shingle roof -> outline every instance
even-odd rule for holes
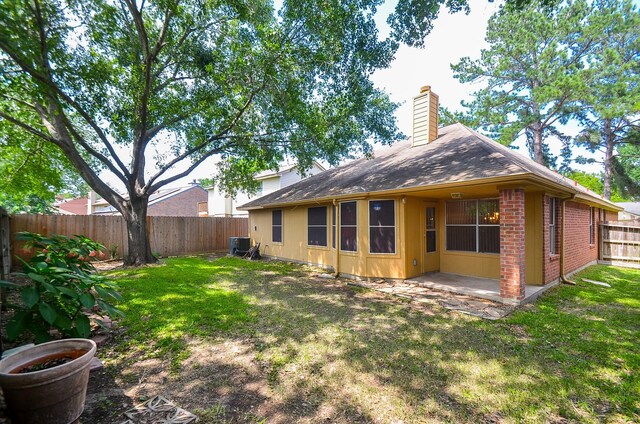
[[[616,202],[616,204],[624,209],[624,211],[632,214],[640,216],[640,202]]]
[[[336,168],[330,169],[243,205],[240,209],[248,209],[276,204],[283,204],[316,199],[417,187],[421,187],[454,182],[465,182],[490,178],[533,174],[565,187],[569,192],[581,192],[602,201],[601,197],[585,188],[553,171],[474,131],[458,123],[439,129],[439,137],[434,141],[424,145],[412,147],[409,140],[400,142],[375,152],[373,159],[362,158]]]
[[[148,206],[164,201],[174,196],[184,192],[188,191],[197,187],[198,188],[204,191],[204,189],[198,184],[192,184],[182,187],[161,189],[155,192],[149,196],[148,202]],[[102,199],[94,204],[100,206],[105,205],[107,206],[94,214],[119,213],[115,208]],[[126,193],[121,195],[128,200],[128,196],[129,197]]]

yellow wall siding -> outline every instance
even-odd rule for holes
[[[283,208],[283,244],[278,244],[271,242],[271,210],[250,211],[250,228],[253,241],[262,243],[261,251],[266,255],[297,260],[337,268],[340,273],[363,277],[400,279],[414,277],[426,271],[436,271],[495,279],[500,279],[500,254],[446,251],[445,198],[433,203],[428,199],[408,196],[398,197],[357,199],[358,215],[358,252],[341,252],[331,249],[331,204],[327,203],[328,225],[328,248],[307,246],[307,206]],[[369,218],[368,214],[369,200],[390,199],[396,200],[396,254],[369,254]],[[525,200],[525,211],[526,223],[525,234],[526,280],[528,284],[540,284],[542,276],[541,244],[542,240],[542,193],[527,193]],[[437,236],[437,253],[428,255],[425,251],[425,207],[436,204]]]
[[[328,209],[327,247],[313,246],[307,246],[307,207],[283,208],[283,243],[272,243],[272,210],[250,211],[250,236],[254,243],[261,243],[261,252],[265,255],[302,261],[325,266],[334,266],[334,256],[331,249],[331,205],[326,205]]]
[[[526,193],[525,198],[525,278],[526,284],[539,285],[543,284],[543,207],[543,193]]]
[[[404,212],[401,217],[404,223],[403,245],[404,269],[404,274],[409,278],[422,274],[422,260],[421,249],[422,241],[420,236],[421,232],[421,204],[423,203],[420,199],[412,197],[407,197],[404,206]],[[417,265],[412,265],[415,258]]]
[[[271,210],[255,210],[250,212],[250,235],[254,243],[261,242],[261,252],[265,255],[302,261],[335,268],[337,254],[331,247],[331,204],[327,204],[328,210],[328,248],[307,246],[307,206],[288,208],[283,208],[283,243],[275,243],[271,242]],[[368,212],[369,200],[378,200],[378,198],[357,200],[358,216],[358,229],[357,252],[340,252],[338,259],[338,269],[340,273],[364,277],[385,278],[406,278],[404,263],[402,257],[402,249],[404,236],[403,231],[404,227],[402,198],[395,198],[396,234],[396,254],[375,254],[369,253],[369,221]]]
[[[500,254],[494,254],[467,252],[446,251],[445,200],[440,200],[438,210],[438,248],[440,252],[440,270],[441,272],[495,279],[500,279]]]

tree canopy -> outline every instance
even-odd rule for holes
[[[486,37],[489,47],[482,51],[479,59],[464,58],[452,68],[461,82],[483,81],[487,85],[475,93],[473,101],[463,105],[469,109],[465,112],[448,112],[448,118],[463,120],[483,130],[507,146],[523,135],[533,160],[550,167],[556,167],[556,158],[550,153],[548,139],[558,139],[562,144],[563,161],[560,171],[571,172],[571,163],[602,162],[603,195],[611,199],[613,184],[617,185],[617,192],[627,196],[638,196],[640,184],[633,177],[630,149],[621,160],[619,149],[626,145],[636,143],[637,139],[631,136],[640,122],[640,15],[636,6],[629,0],[600,0],[592,2],[573,0],[553,7],[541,2],[533,2],[521,8],[505,7],[490,19]],[[600,152],[603,159],[573,157],[573,146],[585,147],[593,153]],[[563,132],[569,122],[580,128],[580,134],[574,138]]]
[[[505,145],[509,145],[522,135],[526,136],[527,144],[532,157],[536,162],[546,165],[552,164],[553,160],[544,141],[550,135],[565,138],[557,125],[566,122],[577,109],[577,103],[586,89],[586,80],[582,74],[587,47],[577,42],[581,28],[586,21],[591,6],[584,0],[573,0],[552,9],[538,2],[533,2],[522,9],[503,8],[489,20],[486,37],[489,47],[481,51],[480,58],[474,60],[468,57],[462,58],[460,62],[451,66],[455,77],[464,83],[479,81],[485,82],[486,86],[474,93],[473,101],[465,105],[478,126]]]
[[[464,9],[464,1],[450,2],[428,0],[429,13],[419,13],[409,21],[402,14],[413,2],[401,0],[389,20],[393,29],[390,38],[379,38],[374,17],[381,0],[285,1],[277,11],[270,1],[130,0],[6,0],[0,10],[0,118],[3,141],[13,136],[25,145],[35,139],[60,153],[92,189],[117,209],[127,221],[129,237],[127,264],[154,262],[146,235],[146,209],[151,193],[187,175],[212,154],[221,157],[216,175],[218,184],[229,189],[248,185],[254,173],[276,166],[284,156],[295,158],[303,171],[315,158],[334,163],[346,156],[370,153],[372,142],[388,143],[400,137],[392,113],[396,106],[385,93],[375,88],[370,78],[374,70],[389,66],[400,41],[420,45],[442,5],[453,11]],[[103,182],[100,171],[111,172],[127,190],[124,195]],[[46,175],[31,166],[33,174]]]
[[[588,84],[584,97],[580,101],[580,109],[577,115],[583,128],[576,140],[577,144],[586,147],[592,152],[599,151],[602,155],[604,179],[603,193],[606,198],[610,198],[612,194],[612,184],[616,183],[631,195],[639,196],[638,191],[623,162],[618,159],[619,149],[626,144],[639,144],[639,140],[632,136],[634,129],[640,128],[640,13],[630,0],[599,0],[594,3],[594,10],[590,15],[579,41],[588,50],[586,76]]]

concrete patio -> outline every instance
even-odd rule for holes
[[[519,301],[504,298],[500,296],[500,284],[499,280],[490,279],[437,272],[429,272],[414,278],[406,280],[406,283],[413,284],[434,289],[456,293],[513,305],[523,304],[532,301],[545,291],[556,284],[550,284],[543,286],[526,285],[525,290],[525,298]]]

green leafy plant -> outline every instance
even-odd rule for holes
[[[25,272],[15,274],[29,279],[28,285],[20,285],[0,280],[0,285],[20,290],[21,303],[13,306],[16,312],[7,325],[7,337],[12,341],[25,332],[31,332],[39,343],[51,339],[51,329],[57,329],[63,336],[87,338],[90,334],[92,315],[101,318],[95,318],[96,323],[104,327],[104,322],[100,319],[106,315],[113,316],[124,314],[111,303],[122,300],[114,283],[103,276],[96,274],[91,259],[102,257],[104,246],[84,236],[76,236],[72,238],[60,235],[48,237],[33,233],[25,232],[18,234],[18,239],[26,242],[25,247],[36,249],[36,253],[28,262],[21,259]]]
[[[113,260],[118,258],[118,250],[119,246],[117,245],[113,245],[109,247],[109,257],[112,261]]]

